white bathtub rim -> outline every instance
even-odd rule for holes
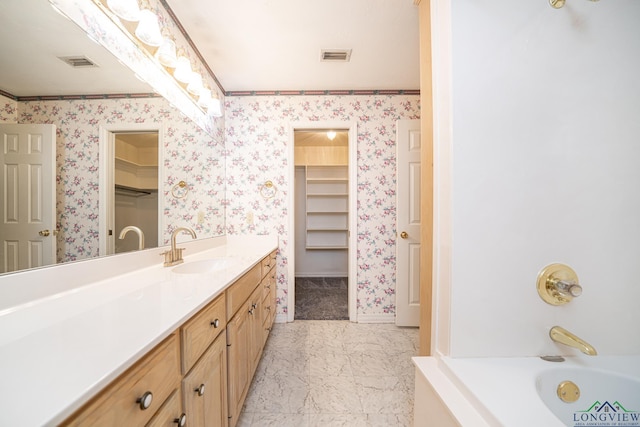
[[[464,398],[490,426],[514,425],[549,426],[560,426],[564,425],[544,403],[538,394],[536,383],[537,376],[543,370],[562,368],[586,369],[624,376],[640,380],[640,364],[637,356],[577,356],[565,357],[565,362],[548,362],[536,357],[492,358],[454,358],[438,355],[432,358],[437,362],[437,367],[459,390]],[[518,401],[527,402],[527,419],[517,418],[519,408],[515,406],[510,408],[504,405],[506,398],[501,397],[505,390],[518,390]],[[420,370],[420,358],[415,358],[414,362]],[[496,378],[505,376],[509,377],[501,383]],[[449,404],[447,404],[452,413],[456,415]],[[519,388],[518,384],[527,384]],[[511,385],[516,384],[517,389]]]

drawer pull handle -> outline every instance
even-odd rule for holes
[[[265,288],[270,289],[271,287],[271,285],[265,285]]]
[[[139,403],[140,409],[144,410],[148,409],[151,405],[153,399],[153,395],[150,391],[146,391],[140,398],[138,398],[136,402]]]
[[[216,318],[216,319],[211,322],[210,321],[210,325],[214,327],[214,328],[218,328],[220,323],[219,319]]]
[[[174,419],[174,423],[175,423],[179,426],[177,427],[182,427],[186,426],[186,414],[182,413],[179,418]]]
[[[193,390],[196,392],[197,392],[198,396],[203,396],[205,391],[205,384],[201,384],[201,385]]]
[[[249,310],[249,314],[253,315],[254,314],[254,310],[256,309],[252,308]]]
[[[270,311],[271,309],[271,307],[270,306],[266,306],[266,310]]]
[[[252,303],[252,309],[253,309],[257,308],[257,304],[256,303]]]

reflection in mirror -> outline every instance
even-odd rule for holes
[[[3,0],[0,4],[0,16],[4,17],[0,32],[0,51],[4,58],[11,58],[0,63],[0,124],[49,124],[55,133],[55,171],[50,188],[55,186],[54,219],[37,218],[36,237],[40,231],[49,230],[49,235],[41,238],[53,243],[53,250],[31,242],[28,250],[0,253],[0,272],[7,272],[59,262],[87,259],[100,254],[102,226],[99,198],[101,170],[99,148],[102,130],[115,127],[137,129],[145,124],[157,130],[161,141],[159,157],[163,160],[158,169],[160,178],[156,190],[160,215],[156,231],[156,245],[167,245],[172,230],[178,226],[190,226],[201,237],[211,237],[224,234],[224,210],[222,205],[224,176],[223,144],[221,134],[211,136],[156,94],[113,56],[86,36],[75,24],[59,14],[44,0]],[[171,189],[180,181],[188,182],[189,198],[181,199],[171,197]],[[11,246],[17,239],[0,230],[1,247]],[[46,190],[48,184],[43,182],[41,191],[29,197],[51,196],[52,190]],[[154,232],[145,233],[145,247],[152,247]],[[119,230],[114,223],[111,235],[117,241]],[[23,240],[37,242],[32,232]],[[26,215],[26,209],[18,209],[16,215]],[[44,258],[47,251],[52,252],[51,261]],[[137,237],[131,234],[125,237],[136,241]]]
[[[115,145],[114,162],[114,204],[108,208],[113,210],[114,226],[109,234],[115,241],[115,248],[113,252],[118,253],[158,246],[158,226],[159,222],[158,191],[158,132],[123,132],[114,134]],[[125,227],[132,231],[121,235]]]

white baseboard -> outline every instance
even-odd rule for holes
[[[344,278],[348,277],[348,273],[346,272],[338,272],[328,273],[324,272],[314,273],[300,273],[296,272],[295,275],[296,278],[308,278],[329,277],[344,277]]]
[[[391,324],[395,323],[395,315],[393,314],[370,315],[364,314],[358,314],[357,319],[357,323],[391,323]]]
[[[276,323],[287,323],[288,321],[288,315],[286,314],[277,314],[274,321]]]

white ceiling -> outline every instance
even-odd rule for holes
[[[410,0],[166,0],[170,7],[226,91],[263,90],[340,90],[419,89],[419,58],[418,7]],[[320,62],[320,49],[352,49],[351,61],[347,63]]]
[[[168,0],[169,5],[226,91],[285,90],[348,90],[419,89],[418,9],[411,0]],[[14,96],[76,95],[124,93],[148,93],[153,91],[148,85],[135,78],[134,74],[104,49],[92,41],[73,23],[55,12],[46,0],[0,0],[0,88]],[[352,49],[351,61],[347,63],[320,62],[320,49]],[[98,64],[98,68],[74,69],[56,57],[84,55]]]
[[[79,27],[55,11],[46,0],[0,0],[0,71],[0,89],[14,96],[76,95],[126,93],[149,93],[153,92],[150,86],[137,79],[132,71],[122,65],[113,55],[87,37]],[[75,69],[57,58],[61,56],[76,56],[84,55],[99,65],[99,67]]]

